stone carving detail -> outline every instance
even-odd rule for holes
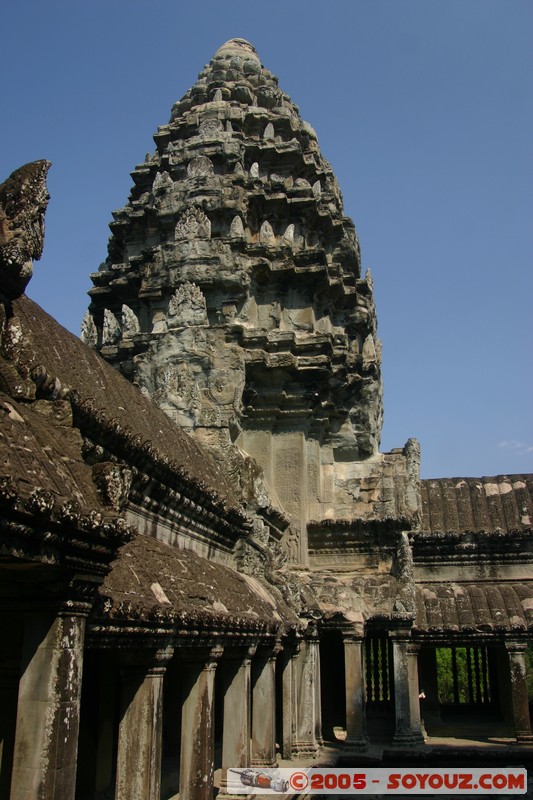
[[[250,177],[253,178],[259,178],[259,166],[258,162],[253,162],[250,168]]]
[[[276,238],[274,232],[270,223],[265,220],[261,225],[259,237],[261,242],[268,244],[275,244]]]
[[[282,237],[284,242],[290,245],[294,244],[295,225],[291,223],[287,227]]]
[[[273,124],[269,122],[266,127],[263,135],[263,139],[266,140],[273,140],[275,136],[275,133]]]
[[[160,194],[173,187],[173,182],[168,172],[166,171],[161,172],[157,172],[153,184],[152,189],[155,194]]]
[[[168,414],[168,409],[174,409],[191,416],[197,414],[200,408],[201,400],[201,394],[191,369],[186,362],[175,363],[167,362],[156,367],[155,374],[147,386],[141,378],[140,385],[141,390],[152,396],[159,406],[165,409]]]
[[[211,234],[211,222],[201,208],[195,207],[191,207],[184,212],[178,221],[175,231],[175,236],[176,240],[210,239]]]
[[[382,341],[381,339],[377,339],[375,344],[376,354],[376,360],[379,366],[382,362]]]
[[[181,327],[187,325],[207,325],[207,319],[206,302],[204,296],[199,288],[195,283],[187,282],[178,287],[170,299],[167,319],[168,327],[171,328]]]
[[[208,394],[213,402],[219,405],[225,405],[233,403],[235,397],[236,389],[234,382],[234,377],[230,370],[215,370],[209,375]]]
[[[240,216],[235,216],[232,221],[230,227],[230,238],[240,238],[244,236],[244,226],[242,220]]]
[[[121,511],[127,503],[133,475],[132,470],[125,465],[109,462],[102,462],[94,465],[92,469],[93,479],[105,503],[117,511]]]
[[[90,347],[95,348],[97,347],[98,339],[98,332],[92,316],[88,310],[84,316],[81,325],[80,337],[83,342]]]
[[[214,170],[212,161],[207,156],[199,156],[192,159],[188,165],[187,172],[188,177],[205,177],[213,174]]]
[[[313,195],[318,199],[321,195],[321,184],[319,180],[317,180],[313,185],[312,187]]]
[[[208,119],[202,121],[199,126],[199,133],[202,138],[217,138],[223,131],[222,123],[216,119]],[[215,94],[214,100],[218,99],[222,100],[222,95],[219,89]],[[217,98],[216,96],[217,92],[221,95]]]
[[[140,326],[136,314],[127,305],[123,304],[122,309],[122,330],[123,338],[130,338],[140,332]]]
[[[16,299],[22,294],[33,273],[33,260],[37,260],[41,257],[44,241],[44,219],[49,197],[45,179],[51,163],[43,160],[30,163],[16,170],[0,187],[0,293],[10,299]]]
[[[114,314],[106,308],[104,311],[104,317],[102,339],[102,345],[114,345],[121,337],[121,328]]]
[[[376,352],[373,335],[369,334],[366,338],[363,344],[362,353],[364,361],[376,361]]]

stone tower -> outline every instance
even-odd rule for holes
[[[387,510],[386,457],[378,453],[382,416],[380,353],[371,276],[362,277],[360,248],[353,222],[344,215],[340,189],[330,166],[320,153],[316,135],[248,42],[235,38],[222,46],[200,74],[196,83],[173,108],[170,121],[155,133],[156,151],[134,169],[132,193],[125,207],[114,213],[107,259],[92,277],[91,304],[82,326],[82,337],[178,423],[211,447],[239,488],[250,511],[258,512],[279,539],[283,533],[290,561],[307,564],[307,529],[310,522],[395,515],[399,509]]]

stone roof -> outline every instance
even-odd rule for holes
[[[0,425],[0,475],[11,479],[21,499],[28,500],[37,488],[43,493],[48,493],[57,505],[70,499],[76,501],[82,510],[102,508],[101,498],[93,481],[91,467],[84,463],[81,454],[83,443],[81,433],[73,426],[71,405],[66,401],[54,401],[38,400],[33,403],[18,402],[4,393],[0,393],[0,409],[2,413]],[[0,358],[0,382],[6,362]]]
[[[510,631],[523,632],[533,629],[533,582],[502,583],[427,583],[416,587],[416,613],[415,630],[427,632],[470,633],[489,633],[495,631]]]
[[[533,474],[524,475],[516,474],[492,477],[472,478],[447,478],[432,480],[422,480],[421,485],[422,511],[421,530],[434,533],[499,532],[507,533],[528,531],[533,527]]]
[[[171,470],[178,470],[201,489],[216,494],[221,501],[233,504],[233,493],[222,472],[215,464],[208,452],[177,426],[144,395],[79,339],[67,331],[30,299],[24,296],[14,303],[14,312],[21,325],[21,342],[17,359],[20,372],[35,376],[41,391],[50,398],[68,396],[74,407],[75,417],[83,417],[88,425],[93,423],[129,440],[130,450],[144,451],[147,457],[167,463]],[[12,366],[6,363],[6,370],[12,370]]]
[[[297,617],[285,604],[276,589],[271,586],[267,588],[256,579],[207,560],[188,550],[180,550],[141,534],[122,548],[100,590],[100,613],[109,618],[137,619],[188,628],[195,627],[246,629],[273,634],[297,625]]]

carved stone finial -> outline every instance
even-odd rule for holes
[[[96,349],[98,341],[98,332],[92,316],[89,311],[86,311],[81,324],[80,339],[88,346]]]
[[[46,176],[51,163],[45,159],[27,164],[13,172],[0,187],[0,274],[1,292],[7,299],[12,300],[22,295],[32,275],[33,269],[32,261],[41,258],[44,241],[44,219],[49,197],[46,181]]]
[[[274,125],[270,122],[269,122],[266,127],[263,134],[263,139],[266,140],[274,140],[275,136]]]
[[[121,331],[119,324],[114,314],[106,308],[104,311],[104,316],[102,340],[102,345],[114,345],[120,339]]]
[[[130,307],[124,304],[122,305],[122,330],[123,338],[130,338],[140,332],[140,327],[138,319],[136,315]]]
[[[366,338],[363,343],[362,353],[364,361],[372,362],[376,360],[376,351],[375,347],[374,338],[370,333]]]
[[[173,187],[173,182],[167,170],[162,172],[157,172],[153,184],[152,189],[155,194],[160,194]]]
[[[260,241],[269,244],[275,243],[275,237],[274,232],[270,223],[266,219],[262,224],[260,230]]]
[[[290,245],[294,244],[295,225],[291,223],[287,226],[282,238],[284,242]]]
[[[230,226],[230,238],[242,238],[244,235],[244,228],[243,223],[241,217],[237,215],[233,219]]]

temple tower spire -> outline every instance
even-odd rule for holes
[[[297,528],[331,513],[338,464],[359,463],[377,455],[382,417],[380,354],[371,277],[362,277],[359,241],[352,221],[344,215],[341,193],[330,164],[322,157],[315,133],[248,42],[233,38],[218,50],[190,90],[173,107],[169,123],[155,133],[156,151],[132,171],[134,185],[126,206],[114,213],[107,259],[92,277],[91,305],[84,323],[84,337],[178,423],[212,446],[237,481],[243,482],[242,451],[261,466],[272,503],[289,513]]]

